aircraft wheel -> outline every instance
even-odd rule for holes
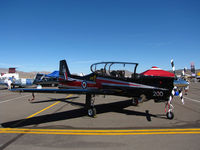
[[[88,116],[93,117],[97,116],[96,115],[96,109],[95,108],[92,108],[88,109]]]
[[[132,104],[133,106],[137,106],[138,104],[139,103],[137,98],[133,98],[132,100]]]
[[[166,117],[167,115],[167,118],[171,120],[172,119],[174,118],[174,113],[172,112],[167,112]]]

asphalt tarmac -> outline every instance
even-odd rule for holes
[[[188,95],[184,95],[185,103],[183,106],[179,97],[175,97],[173,101],[174,107],[174,119],[172,120],[167,119],[165,115],[165,103],[155,103],[151,100],[140,104],[136,107],[131,105],[131,100],[123,97],[109,96],[96,96],[95,101],[95,107],[97,111],[97,118],[92,118],[88,117],[84,109],[85,97],[84,95],[59,94],[36,94],[36,99],[31,102],[27,100],[32,98],[31,93],[23,93],[21,94],[8,91],[2,87],[0,91],[0,149],[13,150],[29,149],[40,150],[69,149],[107,149],[111,150],[122,149],[139,149],[144,150],[148,149],[152,150],[159,149],[166,150],[170,149],[183,150],[199,150],[200,128],[200,83],[191,83]]]

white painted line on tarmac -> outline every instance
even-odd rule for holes
[[[0,96],[7,95],[12,95],[14,93],[0,93]]]
[[[24,95],[26,96],[17,97],[12,99],[4,100],[6,101],[1,101],[0,104],[3,103],[11,101],[25,97],[32,96],[30,95]]]
[[[200,103],[200,100],[197,100],[186,97],[183,97],[183,98],[196,102]]]

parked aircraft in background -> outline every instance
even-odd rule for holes
[[[33,85],[33,79],[19,78],[19,74],[17,73],[16,72],[16,68],[9,68],[9,69],[8,73],[1,73],[0,78],[0,85],[4,85],[7,86],[8,84],[8,82],[9,78],[12,82],[12,87],[18,86],[19,87],[24,87]]]
[[[39,85],[43,87],[46,87],[53,86],[51,87],[58,86],[59,82],[58,80],[59,76],[59,71],[55,71],[49,74],[45,74],[37,73],[34,79],[33,85],[34,84]]]
[[[200,81],[200,72],[197,73],[195,67],[194,62],[192,62],[191,65],[191,70],[192,74],[190,78],[193,79],[194,79],[195,83],[197,80]]]
[[[191,74],[186,73],[186,68],[185,71],[185,76],[184,74],[185,79],[191,82],[193,82],[200,81],[200,72],[197,73],[195,67],[194,62],[192,62],[191,65],[191,71],[190,69]]]
[[[200,72],[198,72],[196,77],[200,83]]]

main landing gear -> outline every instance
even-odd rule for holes
[[[166,115],[168,119],[172,120],[174,117],[174,113],[172,112],[167,112]]]
[[[93,117],[93,118],[96,117],[96,109],[94,107],[95,95],[90,94],[86,94],[86,98],[85,107],[87,111],[88,116]]]
[[[133,97],[132,100],[132,105],[134,106],[138,106],[138,104],[143,102],[147,100],[146,95],[142,94],[142,95],[139,96],[141,97]]]
[[[138,106],[139,102],[139,98],[134,98],[133,96],[132,101],[132,105],[134,106]]]
[[[33,92],[32,95],[32,99],[29,99],[27,100],[31,102],[35,100],[35,96]]]

